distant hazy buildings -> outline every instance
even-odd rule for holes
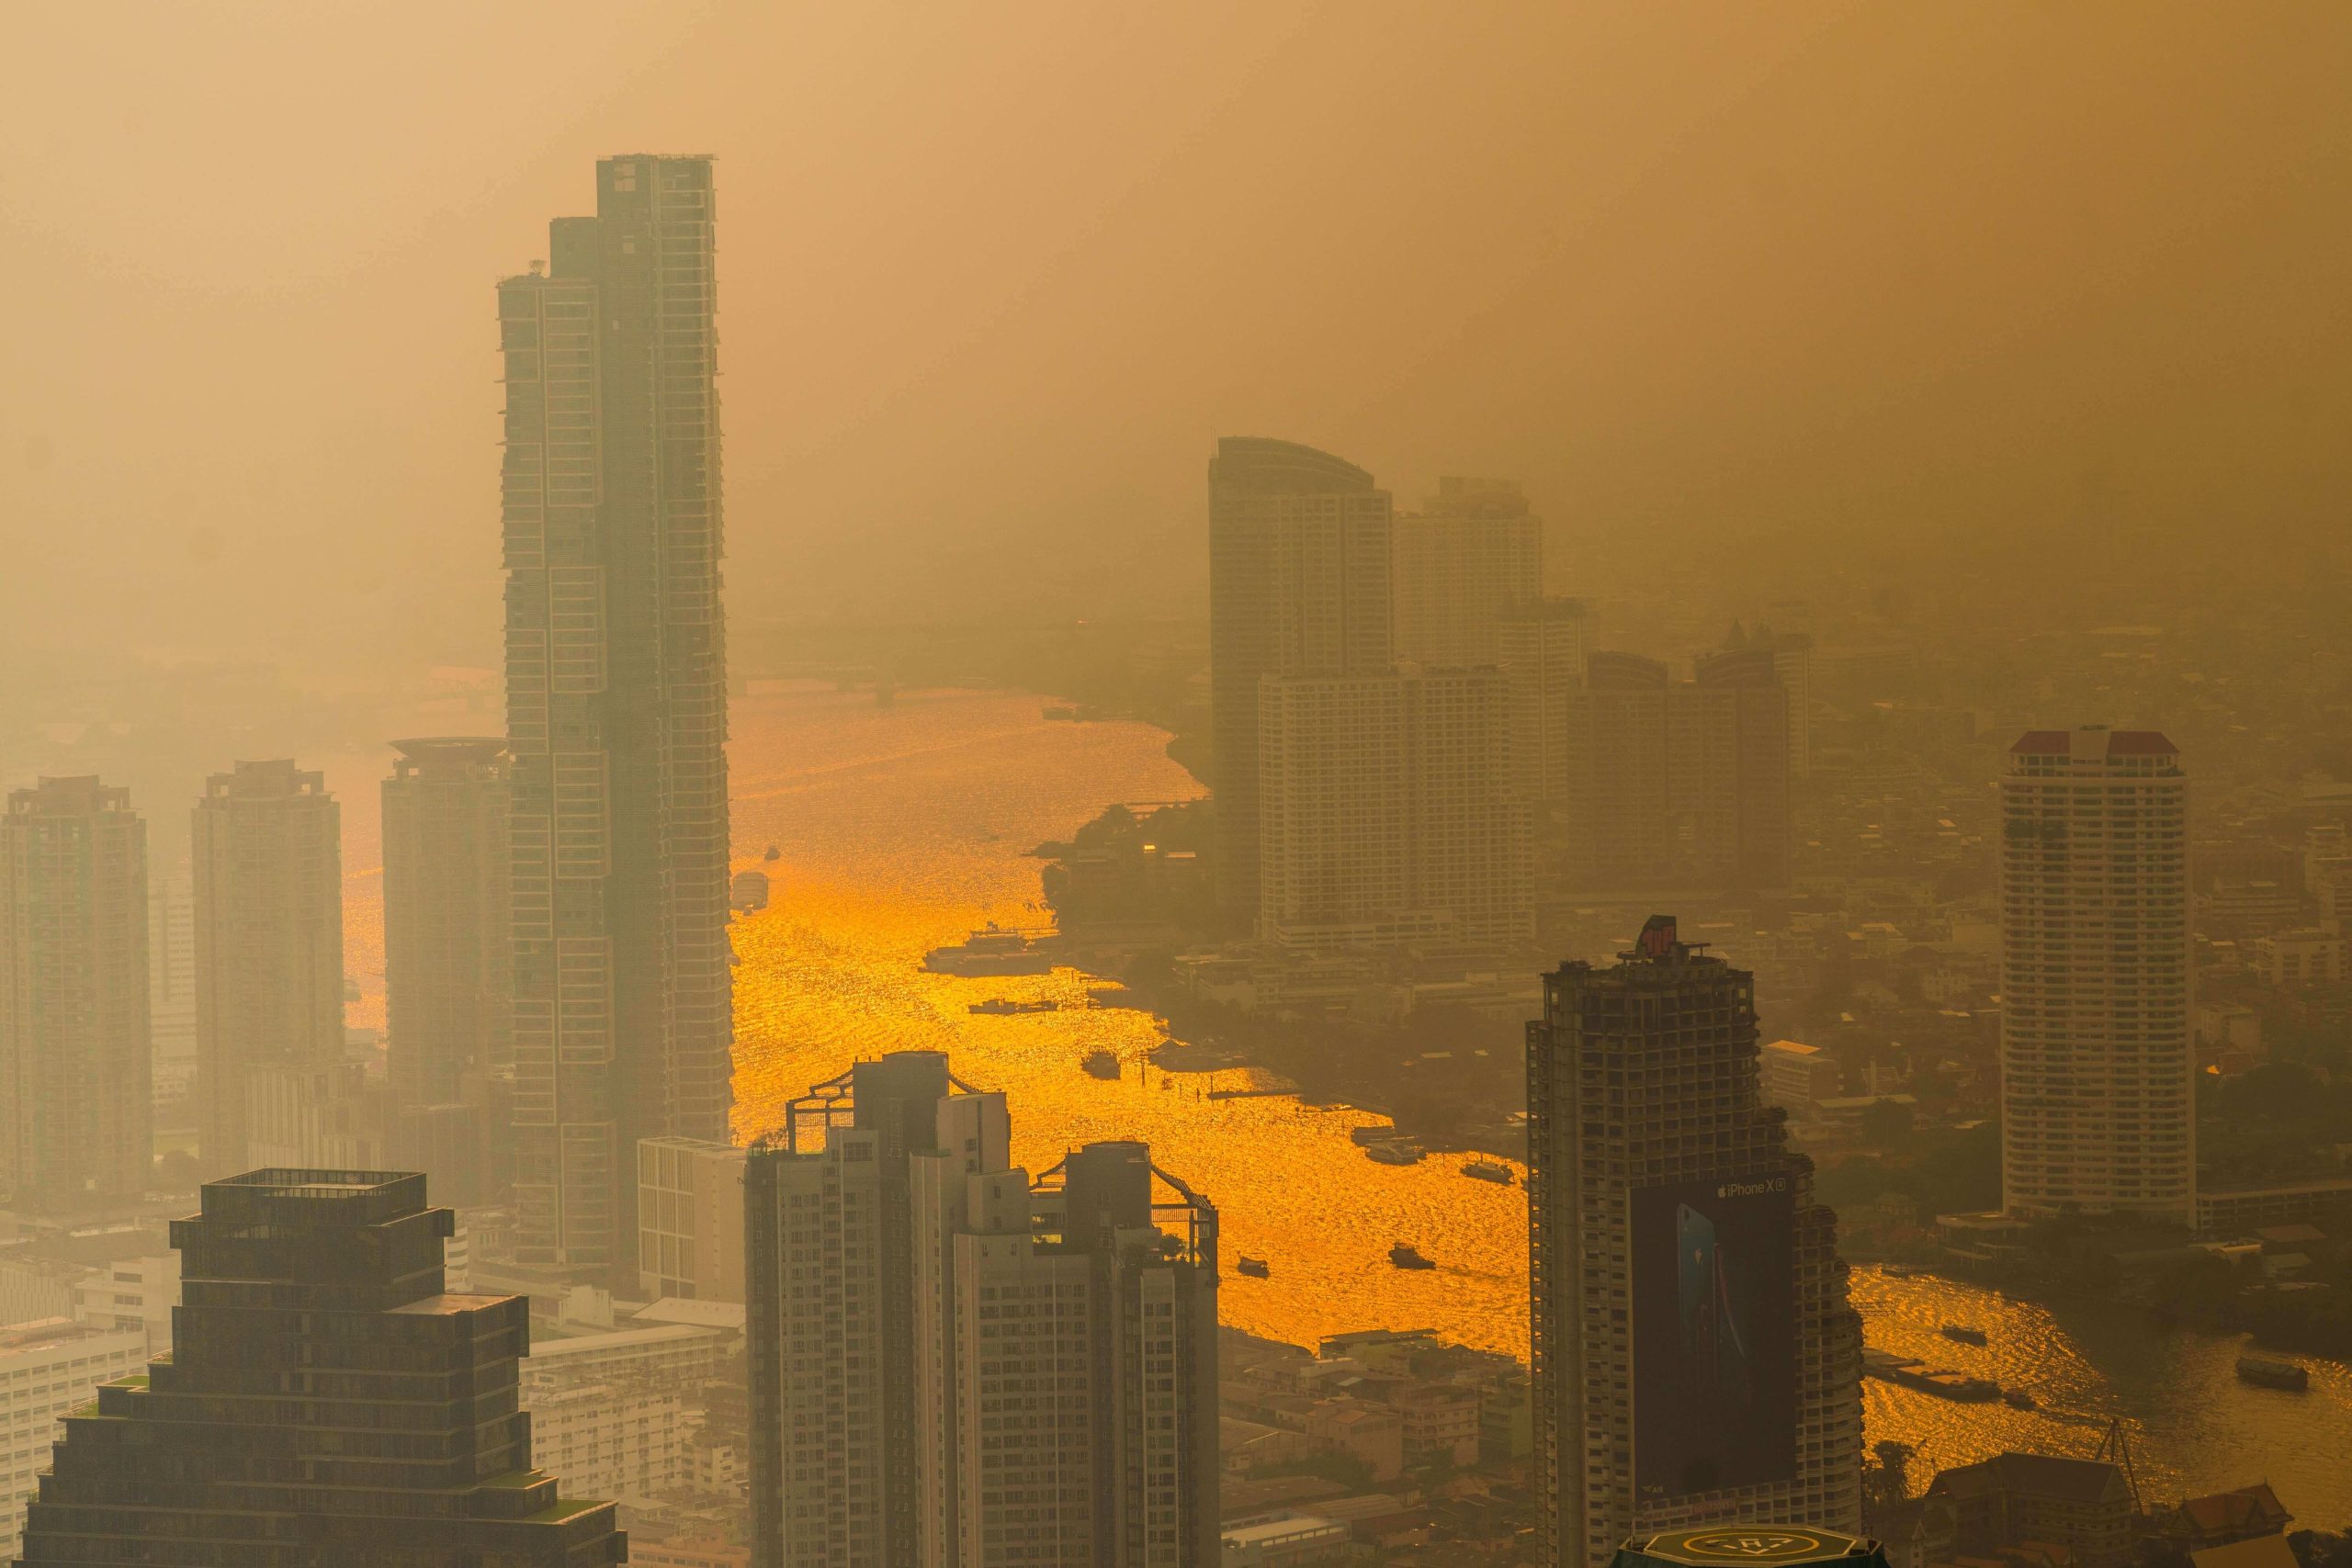
[[[1002,1095],[976,1092],[951,1079],[944,1055],[910,1051],[863,1064],[790,1106],[787,1133],[751,1151],[747,1171],[754,1565],[807,1562],[962,1565],[1165,1564],[1202,1568],[1216,1560],[1216,1211],[1151,1166],[1141,1144],[1091,1144],[1037,1179],[1009,1163],[1009,1121]]]
[[[1269,678],[1260,683],[1260,936],[1286,947],[1310,949],[1421,942],[1492,952],[1521,943],[1533,933],[1527,810],[1513,784],[1508,687],[1503,671],[1488,667],[1358,675]]]
[[[1533,812],[1544,816],[1559,808],[1566,799],[1571,754],[1567,728],[1572,693],[1585,681],[1585,606],[1577,600],[1549,599],[1517,603],[1503,613],[1496,633],[1496,657],[1505,672],[1510,715],[1510,748],[1514,790]]]
[[[1392,568],[1395,658],[1438,667],[1495,664],[1500,659],[1499,628],[1510,607],[1541,599],[1544,582],[1543,523],[1532,515],[1517,480],[1446,477],[1419,513],[1397,513],[1393,521]]]
[[[291,761],[240,761],[232,773],[211,776],[191,818],[195,925],[199,1160],[204,1171],[220,1173],[246,1168],[260,1101],[283,1109],[311,1094],[344,1059],[345,1024],[340,812],[320,773],[301,771]]]
[[[631,155],[599,162],[597,216],[555,220],[548,267],[502,281],[498,293],[506,395],[503,514],[507,587],[506,671],[512,778],[516,1197],[523,1260],[635,1283],[637,1228],[629,1166],[640,1137],[674,1134],[724,1142],[729,1127],[731,1043],[720,453],[716,368],[712,165],[708,158]]]
[[[530,1417],[516,1409],[517,1365],[530,1346],[525,1298],[444,1294],[442,1247],[453,1226],[449,1210],[427,1208],[423,1176],[330,1170],[260,1170],[205,1186],[199,1216],[173,1222],[173,1242],[184,1256],[184,1300],[173,1357],[100,1388],[96,1407],[65,1416],[51,1476],[30,1506],[21,1557],[28,1568],[105,1562],[503,1563],[520,1568],[578,1568],[626,1559],[613,1504],[561,1500],[556,1477],[533,1468]]]
[[[1695,682],[1675,682],[1660,661],[1628,653],[1597,652],[1588,656],[1584,682],[1570,693],[1566,707],[1566,815],[1569,882],[1577,891],[1630,895],[1668,888],[1767,889],[1785,886],[1790,874],[1791,838],[1788,700],[1768,653],[1720,654],[1700,660]]]
[[[2156,732],[2090,728],[2029,732],[2011,748],[2001,787],[2002,1011],[2001,1085],[2005,1209],[2015,1217],[2129,1212],[2185,1225],[2194,1219],[2196,1167],[2187,780],[2175,745]]]
[[[0,1192],[13,1207],[51,1213],[136,1198],[146,1190],[153,1163],[145,823],[131,808],[127,789],[104,787],[96,777],[51,778],[10,794],[0,824]]]
[[[1335,457],[1288,442],[1250,437],[1221,438],[1209,469],[1211,694],[1218,900],[1233,925],[1247,928],[1259,912],[1259,682],[1267,676],[1383,674],[1392,669],[1392,502],[1369,473]]]
[[[194,898],[189,878],[186,874],[151,875],[149,883],[149,947],[152,1094],[156,1126],[164,1131],[186,1132],[195,1128],[198,1061]]]
[[[454,1103],[481,1093],[481,1080],[506,1062],[512,998],[508,837],[509,782],[502,740],[469,738],[397,740],[394,772],[382,786],[388,1073],[395,1102],[401,1107]]]
[[[744,1149],[731,1145],[677,1136],[641,1140],[637,1150],[639,1289],[649,1300],[673,1297],[741,1303],[744,1301]]]
[[[1529,1026],[1530,1200],[1536,1495],[1546,1500],[1539,1561],[1564,1568],[1603,1563],[1628,1537],[1679,1525],[1737,1521],[1859,1529],[1860,1476],[1860,1321],[1849,1306],[1832,1213],[1812,1201],[1812,1164],[1787,1150],[1780,1117],[1759,1097],[1752,976],[1679,942],[1670,918],[1653,917],[1634,951],[1606,970],[1573,962],[1546,977],[1543,1020]]]

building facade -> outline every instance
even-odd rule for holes
[[[2028,733],[2011,748],[2001,785],[2002,1011],[2001,1067],[2004,1209],[2015,1217],[2038,1218],[2074,1213],[2132,1213],[2188,1227],[2196,1214],[2196,1177],[2190,891],[2188,847],[2188,784],[2176,747],[2156,732],[2086,728]]]
[[[1812,1201],[1812,1163],[1787,1149],[1781,1117],[1760,1098],[1752,976],[1679,941],[1670,918],[1653,917],[1635,949],[1608,969],[1571,962],[1546,977],[1543,1019],[1529,1025],[1530,1205],[1535,1489],[1546,1500],[1538,1561],[1562,1568],[1603,1564],[1628,1537],[1686,1524],[1770,1522],[1856,1530],[1860,1514],[1860,1324],[1850,1306],[1831,1212]]]
[[[517,1409],[516,1365],[528,1348],[529,1315],[525,1298],[445,1294],[440,1249],[453,1224],[450,1211],[428,1207],[422,1175],[271,1168],[206,1185],[198,1216],[173,1222],[173,1241],[183,1256],[183,1301],[173,1357],[98,1389],[96,1405],[65,1416],[51,1474],[29,1508],[20,1559],[29,1568],[103,1562],[192,1560],[232,1568],[304,1561],[377,1568],[482,1561],[540,1568],[582,1568],[627,1559],[613,1505],[560,1499],[556,1477],[534,1467],[529,1418]]]
[[[1571,694],[1585,680],[1585,605],[1573,599],[1547,599],[1515,604],[1504,613],[1498,630],[1496,657],[1504,671],[1509,696],[1512,773],[1517,793],[1535,813],[1548,817],[1566,801],[1570,752],[1566,728]]]
[[[938,1054],[908,1051],[864,1064],[793,1104],[782,1135],[752,1148],[747,1171],[753,1563],[761,1568],[811,1562],[957,1568],[1012,1564],[1204,1567],[1216,1559],[1216,1213],[1151,1163],[1141,1144],[1091,1144],[1036,1179],[1011,1164],[1004,1098],[957,1084]]]
[[[1487,669],[1417,671],[1372,675],[1267,678],[1260,687],[1260,935],[1270,942],[1304,950],[1420,943],[1488,952],[1512,947],[1532,936],[1533,906],[1526,809],[1512,783],[1507,687],[1501,671]]]
[[[744,1301],[744,1149],[683,1137],[642,1139],[637,1148],[639,1289],[649,1298],[677,1297],[740,1303]]]
[[[145,1330],[54,1318],[0,1327],[0,1562],[15,1562],[20,1548],[28,1502],[38,1493],[40,1472],[49,1464],[58,1420],[89,1402],[98,1386],[143,1371],[150,1353]]]
[[[149,947],[152,1102],[156,1128],[183,1133],[195,1129],[198,1064],[194,897],[188,876],[180,874],[149,876]]]
[[[1426,499],[1419,513],[1398,513],[1393,523],[1394,655],[1398,660],[1449,667],[1496,664],[1502,659],[1498,630],[1511,607],[1541,600],[1544,587],[1543,523],[1531,511],[1518,480],[1441,477],[1438,495]]]
[[[222,1174],[248,1168],[256,1099],[298,1097],[344,1061],[345,1021],[340,809],[319,772],[300,770],[291,761],[239,761],[232,773],[211,776],[191,818],[195,925],[199,1164],[207,1173]]]
[[[724,1142],[730,1111],[731,1039],[720,451],[716,378],[712,164],[708,158],[631,155],[599,162],[597,216],[555,220],[548,269],[505,279],[497,289],[507,399],[503,484],[511,815],[516,1192],[523,1261],[635,1285],[637,1229],[629,1167],[639,1138],[674,1134]]]
[[[1392,626],[1392,500],[1369,473],[1335,457],[1291,443],[1260,438],[1221,438],[1209,468],[1211,691],[1217,898],[1231,925],[1247,931],[1259,912],[1259,682],[1267,676],[1382,674],[1395,662]]]
[[[96,777],[53,778],[10,794],[0,824],[0,1191],[14,1207],[53,1213],[137,1199],[148,1187],[153,1159],[145,822],[131,809],[127,789],[104,787]]]
[[[511,916],[507,841],[511,793],[503,741],[486,737],[396,739],[394,773],[381,785],[388,1077],[395,1107],[446,1105],[481,1097],[488,1075],[511,1064]]]

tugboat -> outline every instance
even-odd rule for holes
[[[1433,1261],[1421,1255],[1415,1247],[1401,1242],[1392,1244],[1388,1256],[1392,1266],[1400,1269],[1414,1270],[1433,1269],[1436,1266]]]
[[[1114,1054],[1107,1050],[1098,1049],[1090,1053],[1081,1063],[1082,1070],[1091,1077],[1107,1081],[1118,1079],[1122,1075],[1122,1063]]]
[[[1982,1330],[1972,1326],[1954,1324],[1945,1324],[1939,1330],[1943,1337],[1955,1342],[1982,1347],[1988,1344],[1988,1336]]]
[[[1036,953],[1026,934],[992,924],[970,933],[963,943],[933,949],[926,953],[922,967],[929,972],[961,976],[1000,977],[1050,974],[1051,960]]]
[[[1238,1274],[1265,1280],[1270,1274],[1269,1265],[1265,1260],[1243,1256],[1238,1258],[1236,1267]]]
[[[1462,1174],[1477,1179],[1508,1186],[1514,1184],[1514,1178],[1509,1168],[1494,1162],[1473,1160],[1461,1167]]]
[[[2239,1358],[2235,1366],[2236,1374],[2241,1381],[2287,1391],[2306,1392],[2309,1385],[2309,1371],[2300,1363],[2256,1355],[2245,1355]]]

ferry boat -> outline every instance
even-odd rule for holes
[[[1091,1077],[1108,1081],[1119,1078],[1122,1075],[1122,1063],[1114,1054],[1107,1050],[1098,1049],[1090,1053],[1081,1062],[1081,1069]]]
[[[1238,1274],[1266,1280],[1270,1275],[1270,1269],[1266,1260],[1241,1256],[1238,1258],[1236,1267]]]
[[[1367,1156],[1375,1162],[1396,1166],[1408,1166],[1420,1162],[1426,1152],[1417,1144],[1399,1138],[1371,1144],[1364,1148]]]
[[[1984,1331],[1972,1326],[1955,1324],[1944,1324],[1939,1330],[1943,1337],[1955,1342],[1982,1347],[1988,1344],[1988,1337]]]
[[[1415,1270],[1433,1269],[1436,1266],[1433,1261],[1421,1255],[1415,1247],[1401,1242],[1392,1244],[1388,1256],[1392,1266],[1401,1269]]]
[[[1917,1360],[1866,1347],[1863,1353],[1863,1375],[1962,1403],[1984,1403],[2002,1397],[2002,1391],[1996,1382],[1940,1369],[1932,1369]]]
[[[2269,1387],[2296,1392],[2307,1392],[2309,1385],[2309,1371],[2301,1363],[2256,1355],[2245,1355],[2239,1358],[2235,1366],[2236,1374],[2241,1381]]]
[[[999,998],[969,1005],[967,1010],[974,1014],[995,1015],[1017,1015],[1052,1012],[1059,1010],[1059,1002],[1050,998],[1020,1001]]]
[[[1469,1161],[1462,1167],[1462,1174],[1475,1179],[1507,1186],[1514,1184],[1514,1177],[1509,1168],[1491,1161]]]
[[[1351,1130],[1350,1136],[1352,1142],[1361,1146],[1368,1146],[1396,1139],[1401,1135],[1393,1124],[1383,1124],[1359,1127]]]
[[[933,949],[926,953],[922,966],[928,972],[969,976],[998,977],[1046,975],[1053,969],[1050,959],[1039,953],[1026,933],[991,924],[970,933],[963,943]]]

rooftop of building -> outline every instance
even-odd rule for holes
[[[1373,491],[1374,479],[1368,471],[1335,456],[1298,443],[1256,436],[1221,436],[1209,470],[1212,483],[1261,493],[1321,493]]]
[[[2078,1502],[2129,1500],[2129,1489],[2120,1467],[2108,1461],[2011,1450],[1972,1464],[1941,1471],[1929,1484],[1928,1495],[1960,1498],[1983,1495],[1996,1492],[2017,1492]]]
[[[58,1346],[75,1344],[100,1337],[135,1335],[143,1338],[143,1328],[127,1329],[65,1317],[51,1317],[14,1324],[0,1328],[0,1356],[35,1351]]]
[[[2038,730],[2026,732],[2010,749],[2011,756],[2071,757],[2079,761],[2098,761],[2109,757],[2150,757],[2177,754],[2178,749],[2164,733],[2151,730],[2113,729],[2090,725],[2072,730]]]

